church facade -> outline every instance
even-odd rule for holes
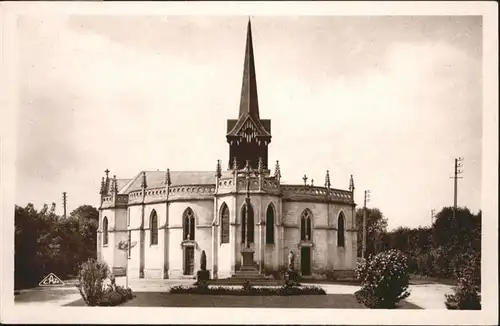
[[[229,278],[247,265],[252,265],[259,274],[269,274],[287,269],[290,252],[294,257],[294,267],[302,277],[321,278],[335,276],[352,275],[357,259],[357,234],[355,222],[354,184],[351,174],[348,191],[331,187],[328,171],[326,171],[324,187],[308,184],[305,175],[303,185],[282,184],[279,162],[274,163],[272,172],[268,160],[268,147],[271,141],[271,120],[260,119],[257,92],[251,26],[249,21],[247,33],[242,86],[238,119],[227,120],[226,140],[229,145],[229,156],[226,170],[219,160],[212,171],[142,171],[131,179],[118,179],[106,170],[101,183],[97,251],[98,259],[104,260],[116,274],[128,273],[130,278],[193,278],[199,268],[201,253],[205,251],[210,278]]]

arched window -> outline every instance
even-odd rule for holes
[[[188,207],[184,212],[183,217],[183,240],[195,240],[195,221],[194,214],[191,208]]]
[[[150,222],[150,244],[153,245],[157,245],[158,243],[158,219],[157,214],[155,210],[154,209],[151,213]]]
[[[268,207],[266,215],[266,244],[274,244],[274,210],[272,205],[271,203]]]
[[[226,204],[225,202],[223,205],[222,203],[220,222],[220,242],[223,243],[229,243],[229,209]]]
[[[107,217],[104,217],[103,220],[103,245],[108,245],[108,221]]]
[[[311,236],[311,222],[312,214],[309,209],[305,209],[301,215],[301,240],[304,241],[308,241],[312,239]]]
[[[242,209],[242,243],[245,243],[248,236],[248,242],[249,244],[254,242],[254,213],[251,205],[249,204],[245,204]]]
[[[337,246],[340,247],[344,247],[345,241],[345,234],[344,236],[345,228],[345,218],[343,212],[341,212],[338,218],[337,237]]]

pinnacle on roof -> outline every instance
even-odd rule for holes
[[[325,180],[325,187],[330,188],[331,186],[330,178],[329,174],[329,170],[326,171]]]
[[[245,53],[243,77],[239,113],[239,117],[243,116],[246,113],[256,120],[259,121],[259,112],[257,90],[255,68],[252,35],[250,18],[249,18],[247,29],[247,35]]]
[[[116,177],[116,175],[114,175],[112,181],[112,183],[111,192],[115,194],[118,194],[118,185]]]
[[[141,184],[141,188],[145,189],[147,188],[147,184],[146,173],[144,170],[142,173]]]
[[[281,176],[279,161],[277,159],[275,167],[275,177],[280,178]]]
[[[170,170],[167,168],[165,175],[165,178],[164,183],[169,186],[171,185],[171,181]]]
[[[222,172],[220,160],[217,160],[216,170],[215,177],[217,178],[221,178],[222,174]]]

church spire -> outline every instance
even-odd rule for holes
[[[250,17],[249,19],[247,29],[247,34],[245,54],[241,96],[240,100],[239,117],[243,116],[246,113],[250,115],[253,119],[259,120],[259,111],[257,91],[255,68],[252,35]]]

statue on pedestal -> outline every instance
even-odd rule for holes
[[[294,269],[294,254],[291,250],[288,256],[288,269],[289,271],[293,271]]]

